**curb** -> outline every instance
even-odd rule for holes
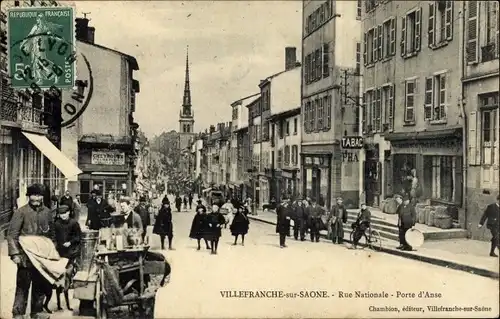
[[[374,250],[401,257],[431,264],[454,270],[466,272],[472,274],[495,279],[499,279],[499,273],[494,272],[489,270],[476,267],[455,262],[454,261],[444,260],[432,257],[416,255],[410,252],[377,246],[373,246]],[[252,220],[272,225],[276,225],[277,223],[266,220],[260,218],[254,215],[249,215],[248,218]],[[320,238],[328,239],[326,235],[320,234]],[[350,239],[344,239],[345,242],[351,243]]]

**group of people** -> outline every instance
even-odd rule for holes
[[[185,211],[190,210],[192,209],[193,197],[192,193],[187,194],[189,195],[184,195],[182,198],[178,193],[175,198],[175,202],[176,208],[178,212],[181,212],[182,207],[183,207]]]
[[[75,216],[75,208],[68,192],[65,194],[58,204],[49,208],[44,202],[45,186],[40,184],[33,184],[27,188],[28,203],[14,211],[7,234],[8,253],[12,261],[17,265],[16,284],[16,289],[12,313],[14,318],[23,318],[26,312],[29,292],[31,287],[31,318],[48,318],[47,314],[43,313],[44,308],[49,314],[48,302],[52,296],[53,285],[40,273],[39,268],[31,262],[20,242],[20,236],[40,236],[48,238],[53,242],[56,249],[60,256],[68,259],[66,270],[64,287],[58,287],[58,309],[60,309],[59,295],[63,289],[67,293],[72,277],[77,272],[80,253],[81,227]],[[69,304],[66,305],[70,309]]]
[[[197,250],[201,250],[201,240],[203,239],[206,245],[206,249],[211,251],[211,254],[217,254],[220,237],[222,236],[222,229],[230,222],[230,231],[234,237],[234,241],[233,245],[237,245],[238,237],[241,236],[241,244],[244,245],[245,236],[248,232],[249,228],[249,220],[247,216],[249,212],[245,206],[235,201],[232,203],[230,199],[223,205],[213,203],[209,212],[200,199],[197,204],[196,213],[193,219],[189,237],[197,240]],[[231,215],[231,219],[226,217]]]

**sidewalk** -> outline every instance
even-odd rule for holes
[[[386,253],[424,262],[444,267],[467,272],[478,275],[491,278],[499,278],[499,259],[488,256],[490,246],[490,242],[486,242],[466,239],[450,239],[446,240],[427,241],[417,251],[403,251],[396,249],[398,243],[393,241],[383,241],[381,248],[376,247],[376,249]],[[257,211],[258,215],[248,215],[249,219],[273,225],[276,225],[276,214],[271,211]],[[327,231],[320,232],[322,238],[326,239]],[[345,235],[345,241],[350,242],[348,231]]]

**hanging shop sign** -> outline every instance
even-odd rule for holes
[[[92,151],[91,162],[91,164],[98,165],[125,165],[125,154],[122,152],[118,152],[98,151]]]
[[[346,136],[342,138],[341,145],[343,149],[362,149],[363,147],[363,137],[357,136]]]

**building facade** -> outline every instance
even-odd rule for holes
[[[79,182],[73,191],[81,195],[82,202],[86,202],[91,190],[98,186],[104,195],[113,194],[118,195],[122,194],[131,195],[134,187],[135,169],[139,147],[137,143],[138,124],[134,122],[135,102],[135,96],[140,90],[138,81],[133,78],[133,71],[138,70],[138,64],[135,58],[124,53],[104,47],[93,42],[93,32],[88,32],[88,19],[77,19],[77,49],[79,53],[77,57],[78,81],[79,85],[76,91],[67,91],[62,94],[63,105],[73,104],[77,109],[82,109],[82,104],[87,104],[84,112],[73,124],[62,128],[62,150],[70,159],[76,162],[83,172],[78,178]]]
[[[11,87],[7,69],[7,40],[6,27],[7,17],[5,11],[8,7],[39,6],[59,6],[60,2],[52,1],[12,1],[3,4],[0,13],[1,32],[0,73],[0,192],[0,232],[7,227],[14,209],[27,203],[26,190],[29,185],[36,182],[45,184],[46,188],[45,204],[50,205],[50,195],[59,195],[64,191],[66,179],[74,179],[81,172],[76,165],[61,153],[61,91],[41,94],[31,94],[27,91],[16,90]]]
[[[415,1],[399,2],[364,2],[363,46],[364,88],[363,132],[366,140],[365,149],[364,186],[368,203],[377,206],[384,197],[404,190],[414,168],[422,187],[422,200],[442,204],[461,206],[463,198],[462,183],[462,119],[460,107],[461,91],[459,59],[454,59],[460,50],[460,9],[455,1],[438,1],[424,2]]]
[[[259,143],[261,134],[260,130],[261,120],[261,98],[259,93],[259,96],[251,101],[247,106],[248,112],[248,121],[249,143],[249,153],[251,157],[251,167],[249,170],[250,181],[252,192],[249,197],[252,198],[252,202],[255,207],[259,207],[261,204],[259,172],[261,172],[261,144]]]
[[[462,65],[463,93],[464,112],[467,119],[465,132],[467,136],[463,143],[467,145],[464,155],[467,159],[465,178],[466,192],[464,206],[465,210],[461,210],[459,219],[462,227],[468,230],[472,238],[476,239],[489,240],[489,235],[476,227],[485,207],[495,201],[499,191],[499,62],[499,6],[497,1],[465,1],[455,3],[457,10],[464,12],[464,20],[465,45],[461,50],[460,56]]]
[[[357,206],[359,199],[359,154],[355,151],[343,151],[341,147],[341,139],[345,136],[359,135],[358,121],[359,109],[359,76],[357,72],[357,58],[361,34],[361,26],[358,2],[352,1],[327,1],[303,1],[302,73],[301,97],[302,101],[301,167],[303,195],[316,200],[322,206],[330,207],[335,197],[342,195],[347,206]]]

